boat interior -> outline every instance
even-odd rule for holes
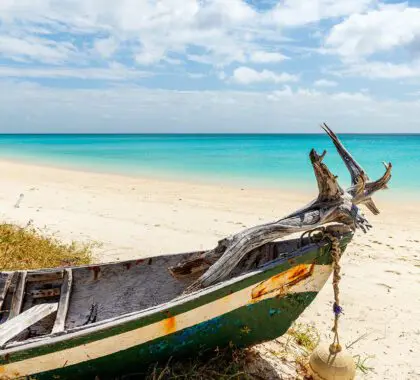
[[[204,252],[167,255],[128,261],[75,267],[8,272],[0,272],[0,347],[4,348],[14,343],[48,335],[64,333],[123,315],[144,310],[173,300],[181,295],[194,278],[175,278],[169,269],[186,260],[190,260],[200,256]],[[231,274],[231,278],[247,272],[258,270],[276,261],[285,259],[329,243],[325,241],[315,243],[307,238],[297,239],[269,243],[249,252]]]

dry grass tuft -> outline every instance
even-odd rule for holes
[[[168,362],[165,367],[154,367],[151,371],[145,378],[147,380],[171,380],[175,379],[184,380],[225,380],[229,379],[234,380],[252,380],[256,378],[246,372],[247,363],[253,360],[253,354],[250,350],[244,349],[224,349],[226,350],[216,351],[215,355],[210,357],[192,358],[187,360],[172,363]]]
[[[30,269],[87,264],[91,262],[91,253],[92,245],[82,245],[74,243],[69,244],[65,244],[53,237],[45,237],[36,229],[29,225],[23,228],[12,224],[2,223],[0,226],[0,270],[11,270]]]
[[[119,380],[135,379],[158,380],[225,380],[229,379],[236,380],[260,380],[265,379],[302,380],[311,379],[308,369],[307,363],[310,354],[319,342],[319,333],[313,325],[301,324],[294,324],[292,328],[282,337],[270,342],[263,343],[247,349],[237,349],[232,347],[228,349],[218,350],[213,354],[207,355],[200,355],[194,358],[177,361],[172,359],[164,366],[151,367],[146,375],[132,375],[128,377],[123,377]]]

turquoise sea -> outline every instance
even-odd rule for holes
[[[320,151],[326,148],[328,152],[325,161],[333,172],[339,175],[339,181],[344,186],[349,184],[349,176],[332,143],[326,135],[319,134],[129,134],[19,135],[0,135],[0,158],[25,161],[34,163],[63,166],[86,170],[100,171],[134,175],[142,175],[184,180],[195,180],[222,183],[231,181],[244,185],[267,187],[268,186],[293,188],[299,185],[316,188],[316,184],[308,157],[309,151],[313,147]],[[382,134],[343,134],[339,136],[345,145],[374,180],[384,172],[382,161],[391,161],[394,167],[392,180],[390,184],[392,189],[414,194],[420,188],[420,135]]]

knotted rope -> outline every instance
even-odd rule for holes
[[[331,246],[330,250],[332,258],[333,264],[333,280],[334,302],[333,306],[334,318],[334,325],[332,329],[334,333],[334,339],[332,343],[329,348],[331,354],[334,355],[338,353],[342,350],[339,340],[338,328],[339,318],[343,311],[342,307],[340,306],[339,291],[339,284],[341,279],[340,272],[341,268],[339,263],[342,253],[340,246],[339,239],[332,234],[327,232],[323,235],[331,242]]]
[[[340,344],[338,330],[339,318],[343,311],[342,307],[340,306],[339,291],[339,285],[341,278],[340,272],[341,268],[339,263],[342,253],[339,239],[330,232],[326,231],[325,226],[304,232],[301,236],[300,243],[302,247],[303,239],[307,233],[308,237],[311,241],[320,241],[327,237],[331,244],[330,250],[332,258],[333,272],[333,280],[334,302],[333,306],[334,318],[334,324],[332,330],[334,333],[334,339],[329,348],[330,353],[334,355],[342,351],[342,348]],[[314,236],[316,232],[320,234]]]

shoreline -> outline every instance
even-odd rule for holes
[[[203,178],[191,173],[169,173],[169,171],[163,171],[157,170],[155,175],[150,174],[122,172],[115,170],[109,170],[84,166],[79,166],[63,162],[54,164],[38,161],[30,163],[29,158],[6,158],[0,157],[0,165],[6,164],[27,166],[42,169],[62,170],[77,173],[81,173],[134,179],[141,180],[170,183],[174,184],[180,183],[210,187],[227,187],[232,189],[245,188],[260,191],[267,191],[296,194],[302,197],[309,196],[315,197],[318,191],[315,176],[312,181],[296,180],[292,181],[288,178],[283,182],[275,184],[274,181],[257,180],[253,181],[243,178],[237,178],[235,179],[223,177],[218,179],[212,176]],[[391,178],[389,190],[380,192],[375,195],[375,199],[383,200],[389,202],[407,205],[413,202],[420,204],[418,200],[418,191],[413,189],[393,189]],[[186,175],[182,178],[174,178],[179,175]],[[343,180],[348,183],[349,178]]]
[[[276,185],[269,182],[259,185],[257,181],[248,181],[244,178],[236,179],[230,179],[222,178],[218,180],[212,177],[204,178],[188,174],[182,178],[175,178],[175,175],[171,176],[169,172],[159,171],[154,175],[148,174],[121,172],[110,170],[102,170],[98,167],[96,168],[84,166],[80,166],[64,163],[59,163],[55,164],[40,162],[30,162],[29,159],[19,158],[13,159],[0,157],[0,166],[9,165],[13,165],[17,167],[33,168],[37,170],[54,170],[60,172],[65,172],[77,174],[91,175],[143,181],[151,181],[172,184],[184,184],[193,186],[197,185],[205,187],[219,188],[220,187],[234,189],[245,188],[257,191],[284,192],[292,194],[297,194],[302,197],[316,196],[318,190],[315,177],[312,182],[298,182],[299,188],[293,187],[292,189],[293,184],[289,184],[290,188],[284,187],[280,184]],[[310,184],[314,185],[312,189],[303,189],[304,186]]]
[[[2,183],[0,190],[0,217],[2,221],[25,225],[31,220],[34,226],[67,242],[97,242],[102,244],[94,250],[96,262],[118,261],[156,255],[213,249],[220,239],[246,228],[278,219],[300,208],[311,201],[317,194],[316,180],[310,188],[292,191],[234,186],[223,184],[214,185],[79,171],[18,163],[0,160]],[[350,353],[365,358],[375,356],[365,364],[375,368],[359,378],[376,379],[417,378],[420,374],[417,354],[420,350],[420,333],[418,327],[420,316],[420,300],[418,296],[420,281],[420,239],[417,234],[420,221],[420,203],[396,197],[395,202],[376,195],[374,200],[381,212],[377,217],[363,210],[373,227],[366,235],[357,230],[342,259],[341,302],[345,312],[340,324],[341,342],[348,343],[356,341]],[[333,296],[330,281],[299,319],[297,323],[315,323],[323,341],[330,341],[333,316],[331,310]],[[19,208],[14,207],[20,195],[24,195]]]

